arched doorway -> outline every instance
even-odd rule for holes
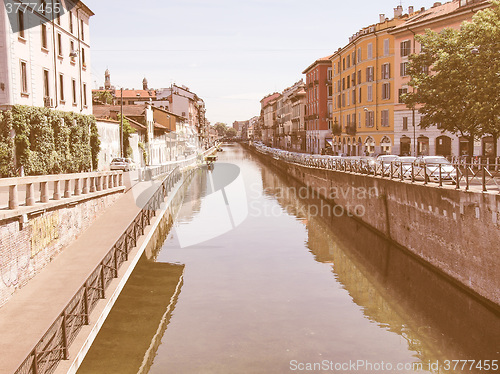
[[[417,155],[421,156],[425,156],[429,155],[429,138],[424,136],[419,136],[417,140]]]
[[[351,154],[351,140],[349,137],[347,140],[347,155],[350,156]]]
[[[357,153],[358,155],[362,155],[362,142],[361,137],[359,137],[357,142],[357,146],[358,150]]]
[[[411,140],[409,137],[405,136],[404,136],[400,138],[400,155],[404,156],[408,156],[411,155]]]
[[[342,141],[342,152],[340,153],[345,154],[346,152],[346,138],[343,138]]]
[[[451,156],[451,138],[447,136],[443,135],[436,138],[436,155],[445,156]]]
[[[372,137],[367,137],[367,139],[365,141],[365,150],[370,154],[374,153],[375,147],[375,142]]]
[[[386,136],[384,136],[381,141],[381,153],[384,154],[390,154],[391,152],[392,143],[390,138]]]

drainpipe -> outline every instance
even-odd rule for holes
[[[53,46],[54,66],[54,77],[55,77],[54,81],[54,85],[55,91],[54,89],[55,97],[55,103],[54,108],[58,108],[58,85],[57,64],[57,57],[56,46],[57,48],[56,39],[56,34],[55,30],[56,30],[54,19],[55,18],[51,17],[53,18],[51,22],[53,31]]]

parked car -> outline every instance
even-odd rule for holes
[[[110,166],[110,170],[122,170],[126,172],[130,170],[131,170],[131,165],[127,160],[126,158],[115,158],[111,161]]]
[[[411,172],[412,166],[416,160],[416,157],[410,156],[404,156],[400,157],[397,157],[393,162],[393,176],[401,177],[406,178],[411,178]],[[390,164],[389,166],[389,174],[390,172]]]
[[[418,172],[415,178],[422,179],[426,179],[426,181],[432,181],[439,182],[440,178],[443,180],[456,182],[457,175],[455,166],[448,160],[442,156],[420,156],[415,162]]]
[[[379,167],[383,176],[389,176],[391,171],[391,164],[392,162],[394,166],[394,163],[398,157],[397,155],[379,155],[376,160],[377,164]]]

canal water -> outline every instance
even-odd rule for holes
[[[500,357],[500,314],[468,295],[407,252],[393,245],[351,218],[328,213],[323,202],[299,184],[267,166],[263,160],[237,145],[227,145],[212,171],[206,169],[197,171],[185,194],[176,222],[161,247],[143,256],[79,370],[79,374],[96,373],[195,373],[281,373],[304,372],[359,373],[492,373]]]

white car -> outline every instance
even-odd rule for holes
[[[128,159],[119,157],[120,158],[115,158],[111,161],[110,166],[110,170],[122,170],[125,172],[131,170],[131,166],[129,162],[127,162],[127,160]]]
[[[439,182],[440,178],[443,182],[443,180],[456,182],[457,173],[454,165],[448,160],[442,156],[422,156],[417,159],[415,163],[418,169],[419,169],[418,176],[419,179],[426,179],[426,181],[432,181]]]

